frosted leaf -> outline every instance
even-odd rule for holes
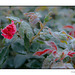
[[[47,56],[47,57],[44,61],[42,67],[43,68],[45,69],[48,68],[46,69],[50,68],[50,67],[53,63],[53,57],[54,56],[51,55]]]
[[[72,65],[73,64],[67,63],[65,63],[66,68],[73,69],[74,69]]]
[[[75,39],[72,39],[71,42],[72,48],[74,48],[75,50]]]
[[[51,66],[52,69],[66,69],[66,68],[65,64],[61,62],[56,62],[58,63],[53,63]]]
[[[22,21],[20,25],[19,32],[23,39],[24,37],[24,33],[26,33],[27,37],[27,38],[31,39],[33,36],[34,35],[31,27],[27,22],[23,21]]]
[[[45,41],[46,45],[50,46],[52,49],[57,50],[57,48],[56,44],[52,41]]]
[[[35,28],[34,27],[34,32],[36,35],[39,31],[39,29]]]
[[[57,62],[58,63],[53,63],[51,66],[52,69],[73,69],[73,66],[69,63]]]
[[[5,17],[11,20],[18,21],[16,22],[21,22],[21,20],[17,17],[9,16]]]
[[[25,13],[23,14],[27,17],[29,17],[29,21],[30,23],[35,25],[36,24],[41,20],[39,18],[42,16],[38,13],[30,12],[29,13]]]

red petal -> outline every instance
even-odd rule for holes
[[[8,39],[12,39],[13,37],[13,35],[9,36],[10,35],[0,34],[3,36]]]
[[[68,25],[66,26],[62,27],[66,29],[67,28],[72,28],[73,30],[73,26]]]
[[[14,23],[13,19],[12,21],[11,21],[13,25]]]

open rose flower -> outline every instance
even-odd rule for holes
[[[13,36],[16,32],[16,27],[14,23],[14,21],[12,21],[12,23],[8,25],[3,29],[1,29],[2,34],[1,35],[8,39],[12,39]]]

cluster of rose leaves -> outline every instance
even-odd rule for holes
[[[46,49],[42,51],[38,51],[33,54],[34,55],[40,56],[43,55],[47,54],[51,54],[55,57],[57,55],[58,55],[57,49],[58,49],[56,45],[53,41],[45,41],[46,45],[50,46],[52,49]],[[12,23],[8,25],[3,29],[1,29],[2,34],[1,35],[5,37],[3,38],[9,39],[9,40],[13,38],[14,34],[16,34],[17,30],[16,29],[16,25],[15,25],[13,20],[11,21]],[[33,13],[28,13],[30,14],[26,13],[25,14],[25,15],[29,15],[27,16],[31,18],[29,19],[31,23],[35,23],[36,24],[39,20],[39,18]],[[61,60],[60,61],[64,59],[66,55],[67,57],[68,54],[69,57],[73,57],[75,53],[75,52],[71,51],[70,51],[66,54],[63,52],[62,53],[60,56],[61,56],[61,58],[57,58],[53,61]],[[74,35],[73,37],[75,38],[75,29],[74,31],[75,27],[75,26],[72,26],[68,25],[63,27],[64,28],[72,28],[74,30],[70,32],[69,35]],[[35,19],[36,21],[34,21]],[[68,36],[67,38],[69,38]],[[36,20],[36,19],[37,19],[38,20]]]

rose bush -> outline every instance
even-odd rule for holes
[[[41,7],[0,7],[0,17],[1,15],[0,22],[0,58],[0,68],[12,68],[31,69],[41,69],[45,68],[49,69],[58,68],[71,69],[75,68],[75,30],[74,26],[75,28],[74,22],[75,24],[75,8],[73,7],[51,7],[43,6]]]

